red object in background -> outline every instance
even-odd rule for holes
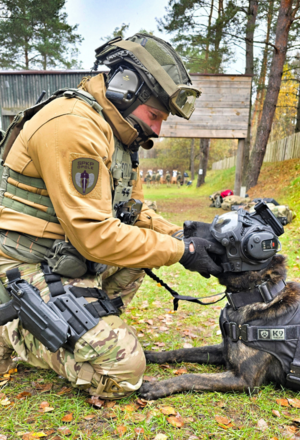
[[[233,195],[233,191],[228,189],[228,190],[223,191],[220,193],[222,198],[224,198],[228,196]]]

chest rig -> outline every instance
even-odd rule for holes
[[[222,311],[220,317],[219,322],[222,333],[224,339],[230,339],[234,344],[239,341],[252,348],[266,352],[276,357],[280,362],[284,372],[286,381],[285,385],[290,389],[300,390],[300,308],[297,304],[288,314],[281,316],[276,316],[268,321],[268,325],[265,325],[265,320],[261,319],[255,319],[243,324],[236,322],[230,321],[228,314],[230,308],[236,310],[241,307],[257,302],[261,302],[270,303],[285,287],[285,283],[283,280],[275,285],[269,286],[267,282],[253,289],[253,297],[244,292],[226,295],[229,302]]]

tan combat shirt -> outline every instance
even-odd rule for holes
[[[157,267],[177,263],[183,254],[184,244],[171,236],[179,227],[168,222],[151,210],[144,203],[143,209],[135,226],[128,226],[112,216],[111,176],[109,171],[114,150],[114,135],[127,146],[136,138],[137,132],[120,114],[111,102],[106,99],[103,75],[99,74],[86,83],[86,90],[95,97],[103,109],[105,119],[84,102],[78,99],[58,98],[39,111],[23,128],[9,153],[5,164],[17,172],[32,177],[42,178],[48,190],[39,190],[23,184],[18,184],[21,188],[44,195],[49,195],[60,223],[57,224],[24,214],[5,207],[0,207],[0,229],[11,230],[46,238],[59,239],[67,237],[80,253],[89,260],[114,266],[139,267]],[[96,160],[99,164],[99,173],[96,185],[90,193],[83,195],[76,191],[72,178],[72,162],[78,158]],[[144,201],[141,180],[138,171],[138,179],[134,186],[132,197]],[[46,208],[6,193],[5,195],[42,210]],[[18,185],[10,177],[9,183]]]

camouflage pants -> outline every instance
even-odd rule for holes
[[[86,389],[93,395],[98,395],[103,398],[114,399],[123,397],[138,389],[141,385],[145,366],[145,359],[143,351],[132,328],[128,325],[118,316],[111,315],[100,319],[98,324],[82,336],[77,342],[73,354],[62,347],[56,353],[52,353],[31,334],[23,328],[18,318],[0,328],[0,333],[8,347],[16,351],[23,360],[36,367],[51,369],[68,379],[73,386]],[[103,288],[111,298],[120,295],[125,305],[131,301],[143,281],[144,271],[137,269],[109,267],[101,276],[87,276],[82,279],[72,279],[62,278],[62,283],[82,287],[92,287]],[[49,290],[39,264],[22,264],[18,266],[21,273],[22,278],[38,288],[45,303],[50,299]],[[7,281],[6,274],[0,272],[0,279],[4,285]],[[92,298],[85,298],[90,302],[96,300]]]

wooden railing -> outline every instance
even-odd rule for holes
[[[275,162],[282,161],[295,158],[300,158],[300,133],[296,133],[283,139],[268,143],[265,156],[264,158],[264,162]],[[236,155],[219,161],[212,164],[212,169],[215,170],[227,169],[235,166],[236,162]]]

